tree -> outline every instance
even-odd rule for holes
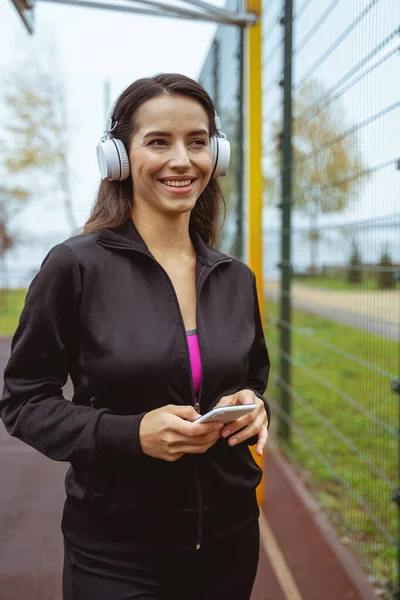
[[[3,276],[6,276],[6,272],[5,259],[7,252],[13,248],[17,241],[17,235],[13,227],[13,220],[29,197],[29,193],[24,189],[20,187],[15,187],[8,185],[0,185],[0,270]],[[0,299],[2,302],[4,298],[3,288],[7,288],[7,283],[2,280]]]
[[[358,284],[362,283],[363,279],[363,274],[361,269],[362,261],[360,251],[357,242],[353,237],[352,242],[352,247],[351,254],[349,262],[349,267],[347,273],[347,281],[352,284]]]
[[[378,289],[393,289],[395,282],[394,273],[394,269],[392,259],[390,255],[387,245],[382,251],[380,260],[378,264],[379,270],[377,270],[377,285]]]
[[[31,177],[34,172],[37,177],[34,185],[37,195],[43,196],[43,175],[45,175],[45,193],[51,189],[61,196],[69,228],[73,230],[78,226],[74,214],[70,182],[68,158],[68,130],[66,94],[58,66],[53,54],[51,61],[45,68],[36,61],[24,67],[20,67],[10,74],[7,83],[6,104],[10,117],[5,129],[10,141],[8,155],[5,160],[6,169],[12,174]]]
[[[0,271],[5,277],[5,258],[7,254],[16,244],[18,240],[15,225],[15,218],[23,207],[30,197],[28,190],[18,183],[9,173],[6,167],[6,160],[7,156],[6,152],[7,146],[4,142],[4,140],[0,140],[0,176],[3,183],[0,184]],[[5,284],[3,280],[2,286]]]
[[[357,147],[357,137],[344,122],[343,111],[337,103],[330,103],[329,96],[324,95],[323,87],[317,81],[310,81],[301,88],[293,104],[292,143],[293,168],[292,189],[292,205],[308,218],[309,225],[307,237],[311,248],[311,272],[315,272],[318,244],[322,236],[318,222],[319,215],[340,212],[349,206],[364,178],[368,172],[363,166],[361,157]],[[272,135],[275,142],[271,171],[264,176],[264,187],[270,200],[277,201],[280,193],[279,171],[281,167],[280,140],[281,124],[275,121],[272,125]]]

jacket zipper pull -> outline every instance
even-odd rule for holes
[[[197,543],[196,546],[196,550],[199,550],[201,548],[201,544],[199,543]]]
[[[95,398],[93,395],[90,399],[90,406],[93,408],[95,408]]]
[[[194,404],[194,408],[197,413],[200,413],[200,406],[198,402],[195,402]]]

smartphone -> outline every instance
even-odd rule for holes
[[[233,421],[253,411],[257,406],[256,404],[246,404],[247,405],[224,406],[215,408],[200,417],[193,422],[198,423],[203,423],[213,421],[219,421],[223,423],[228,423]]]

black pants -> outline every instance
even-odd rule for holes
[[[256,575],[259,555],[259,530],[257,522],[246,530],[227,540],[202,549],[179,553],[131,554],[123,558],[119,557],[117,565],[106,557],[90,556],[85,555],[65,541],[65,552],[63,582],[63,600],[227,600],[249,600]]]

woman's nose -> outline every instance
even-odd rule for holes
[[[170,162],[171,167],[178,168],[187,168],[191,164],[187,149],[184,144],[175,144],[172,149],[172,154]]]

